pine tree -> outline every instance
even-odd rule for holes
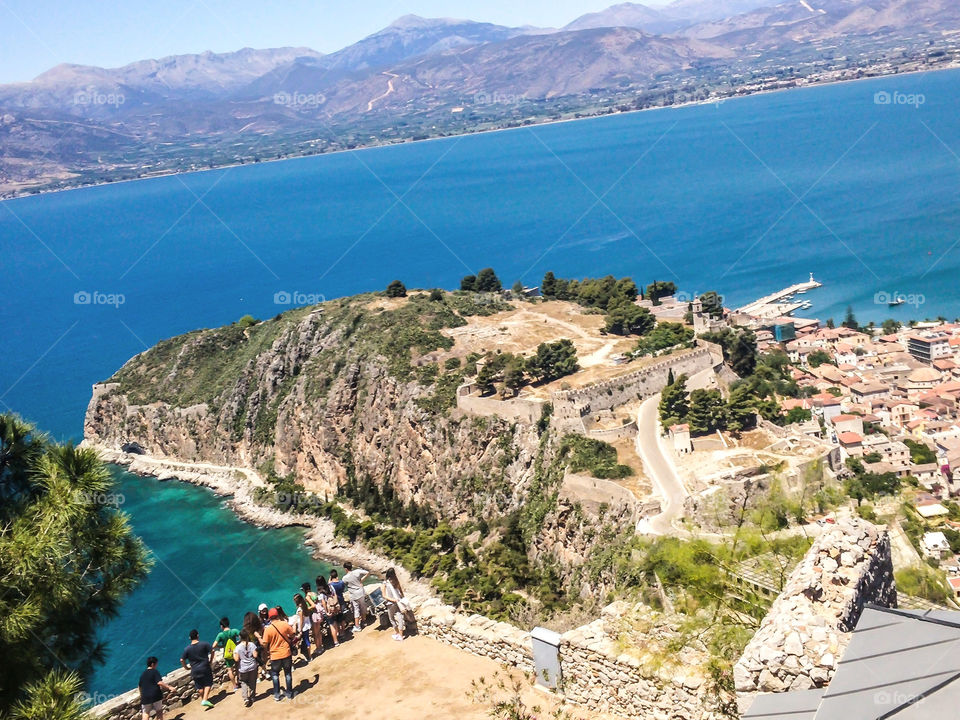
[[[54,444],[14,415],[0,415],[0,588],[0,635],[4,646],[0,658],[0,715],[26,719],[78,717],[75,696],[82,680],[104,657],[104,645],[96,639],[97,627],[116,615],[122,599],[142,581],[149,567],[146,550],[132,532],[126,517],[119,511],[110,473],[93,450]]]
[[[658,408],[660,420],[665,427],[686,421],[689,409],[686,386],[687,376],[682,373],[676,381],[668,384],[663,390]]]
[[[719,391],[714,389],[697,389],[691,392],[688,417],[691,433],[696,434],[706,434],[725,427],[727,420],[727,412],[726,405]]]

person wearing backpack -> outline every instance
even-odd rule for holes
[[[236,661],[234,655],[237,644],[240,638],[240,631],[236,629],[230,629],[229,622],[227,616],[220,619],[220,625],[221,631],[216,637],[213,647],[215,649],[223,647],[224,653],[224,661],[227,671],[228,677],[235,691],[240,689],[238,678],[235,669]]]

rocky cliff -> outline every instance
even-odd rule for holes
[[[441,300],[429,300],[426,294],[399,300],[366,295],[288,312],[262,323],[240,322],[218,329],[197,331],[162,342],[127,362],[113,377],[95,387],[86,415],[84,432],[87,442],[110,451],[133,446],[154,457],[250,468],[288,489],[292,482],[326,500],[350,480],[388,486],[403,504],[414,502],[455,526],[521,512],[534,537],[530,542],[531,557],[550,555],[569,567],[590,553],[583,515],[556,500],[563,473],[558,438],[547,422],[527,423],[465,416],[456,411],[455,388],[475,370],[443,330],[466,324],[471,313],[484,311],[469,296],[448,294]]]

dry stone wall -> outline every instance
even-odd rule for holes
[[[829,683],[866,603],[895,608],[897,603],[889,536],[886,530],[859,519],[843,520],[823,532],[788,579],[787,583],[734,668],[734,678],[741,708],[747,707],[756,693],[778,692],[823,687]]]
[[[722,717],[702,676],[695,671],[666,678],[644,669],[639,660],[618,650],[618,642],[608,629],[608,623],[624,609],[617,603],[605,609],[601,618],[587,625],[563,634],[560,649],[562,684],[560,696],[572,703],[589,707],[591,711],[614,713],[626,718],[665,720],[716,720]],[[466,616],[432,598],[424,603],[417,610],[418,632],[477,655],[491,658],[504,665],[534,672],[531,634],[510,625],[477,615]]]
[[[96,720],[138,720],[142,717],[139,690],[135,689],[111,699],[91,709],[89,716]],[[180,668],[164,676],[163,681],[175,689],[171,692],[165,693],[164,704],[166,711],[178,708],[200,698],[196,694],[189,670]],[[226,668],[218,657],[213,664],[214,686],[227,682]]]

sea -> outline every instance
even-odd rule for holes
[[[248,314],[265,319],[294,306],[376,289],[398,278],[409,287],[456,289],[461,277],[491,265],[507,287],[517,280],[534,287],[548,270],[562,277],[631,276],[640,284],[670,280],[689,296],[715,289],[732,308],[813,276],[824,285],[802,296],[812,304],[801,316],[840,320],[850,307],[861,322],[959,316],[957,274],[960,269],[960,69],[797,89],[736,99],[134,181],[9,200],[0,204],[0,268],[4,284],[0,313],[0,411],[16,411],[58,440],[79,440],[92,384],[110,377],[126,360],[160,340],[200,327],[218,327]],[[240,522],[207,490],[131,476],[117,470],[118,485],[134,527],[159,560],[150,577],[103,630],[112,650],[90,690],[109,694],[132,687],[146,651],[162,657],[162,670],[174,665],[191,626],[212,637],[218,613],[241,611],[274,593],[282,601],[317,569],[296,530],[264,532]],[[907,302],[890,308],[889,299],[900,296]]]

